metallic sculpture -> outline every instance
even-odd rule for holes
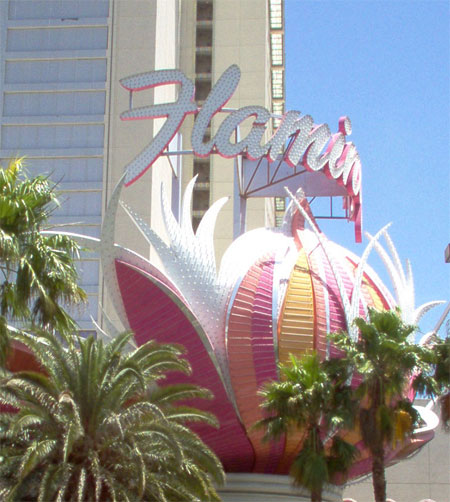
[[[398,257],[385,228],[372,238],[361,259],[325,237],[319,230],[305,198],[300,193],[298,201],[293,195],[281,228],[273,229],[262,228],[245,233],[231,244],[223,257],[220,269],[216,270],[213,242],[214,222],[226,199],[218,200],[208,211],[194,234],[190,218],[190,201],[195,180],[190,181],[185,193],[180,224],[174,218],[163,190],[161,199],[164,222],[170,242],[166,243],[127,206],[122,206],[156,252],[163,264],[164,272],[136,253],[114,244],[114,221],[118,208],[123,179],[112,196],[104,222],[99,247],[102,259],[105,280],[123,324],[133,330],[138,345],[153,337],[162,342],[179,342],[187,347],[187,356],[193,367],[193,374],[188,377],[170,377],[171,381],[189,381],[209,387],[214,393],[214,400],[202,406],[217,415],[221,429],[198,428],[198,433],[218,454],[229,472],[286,473],[299,447],[300,436],[295,434],[283,438],[277,443],[262,443],[262,432],[252,429],[253,424],[262,417],[257,392],[265,381],[278,378],[277,363],[287,361],[290,352],[298,356],[315,348],[324,358],[338,355],[326,339],[329,331],[347,330],[355,337],[352,322],[355,317],[365,315],[368,307],[392,309],[396,302],[376,274],[367,264],[367,257],[373,246],[380,253],[396,279],[401,276]],[[393,462],[413,451],[433,437],[432,429],[437,423],[428,410],[420,410],[427,424],[415,433],[412,440],[389,451],[387,462]],[[356,478],[370,471],[370,459],[357,432],[350,432],[349,437],[361,450],[361,456],[350,472],[350,478]],[[397,304],[413,299],[411,273],[407,273],[401,287],[396,285]],[[393,258],[389,258],[377,239],[384,235]],[[426,308],[413,309],[417,318]],[[405,321],[409,321],[411,309],[405,309]]]

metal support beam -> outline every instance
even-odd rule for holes
[[[177,133],[172,140],[168,147],[168,159],[171,166],[172,174],[172,196],[171,209],[177,221],[180,222],[181,214],[182,179],[182,156],[177,154],[175,155],[170,155],[171,151],[177,152],[180,150],[182,143],[182,134]]]
[[[242,157],[241,155],[235,158],[234,163],[233,194],[233,239],[235,239],[241,235],[246,231],[246,215],[247,199],[242,195]]]

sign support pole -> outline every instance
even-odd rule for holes
[[[182,181],[182,156],[178,153],[172,156],[170,155],[170,151],[177,152],[181,151],[182,142],[182,138],[181,134],[177,133],[169,145],[169,154],[168,159],[172,169],[172,184],[171,191],[172,189],[171,208],[177,222],[180,222],[181,214]]]

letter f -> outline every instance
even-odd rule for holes
[[[125,185],[129,186],[145,173],[160,155],[170,142],[180,127],[186,115],[197,112],[197,105],[193,101],[195,90],[194,84],[180,70],[160,70],[134,75],[120,80],[120,84],[126,89],[133,91],[141,91],[162,85],[171,84],[180,84],[180,89],[177,101],[149,106],[130,109],[120,115],[121,120],[137,120],[167,117],[167,120],[148,146],[129,163],[126,167]]]

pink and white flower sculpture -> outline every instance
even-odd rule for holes
[[[122,206],[156,252],[164,267],[164,271],[143,257],[114,243],[115,216],[118,209],[122,180],[112,196],[99,241],[90,239],[89,244],[100,249],[105,279],[115,307],[124,325],[134,331],[138,346],[153,337],[161,342],[175,342],[184,345],[193,370],[190,376],[172,375],[170,381],[192,382],[209,388],[214,394],[213,401],[194,403],[218,416],[221,428],[198,427],[197,431],[219,456],[228,472],[286,473],[300,445],[300,436],[292,434],[275,443],[262,443],[262,432],[251,428],[262,416],[257,392],[264,382],[278,378],[277,363],[286,361],[290,353],[299,356],[314,349],[323,357],[335,356],[335,350],[326,339],[327,332],[347,330],[352,337],[358,336],[352,324],[353,318],[365,315],[368,307],[390,309],[399,304],[407,322],[416,323],[424,312],[437,302],[415,309],[412,277],[409,264],[406,275],[385,227],[371,239],[361,259],[337,244],[331,242],[318,230],[305,199],[294,199],[286,213],[282,228],[251,230],[234,241],[225,253],[218,274],[216,270],[213,236],[216,217],[227,199],[221,199],[211,206],[194,234],[191,223],[190,205],[195,179],[186,188],[180,222],[175,220],[162,190],[161,196],[164,221],[170,243],[166,243],[127,206]],[[433,436],[430,412],[421,410],[428,424],[416,432],[411,441],[389,452],[387,461],[392,462],[412,452]],[[365,261],[373,246],[379,252],[393,280],[397,302]],[[370,459],[356,430],[348,435],[362,452],[349,477],[354,478],[370,472]],[[381,234],[385,237],[391,257],[378,242]]]

